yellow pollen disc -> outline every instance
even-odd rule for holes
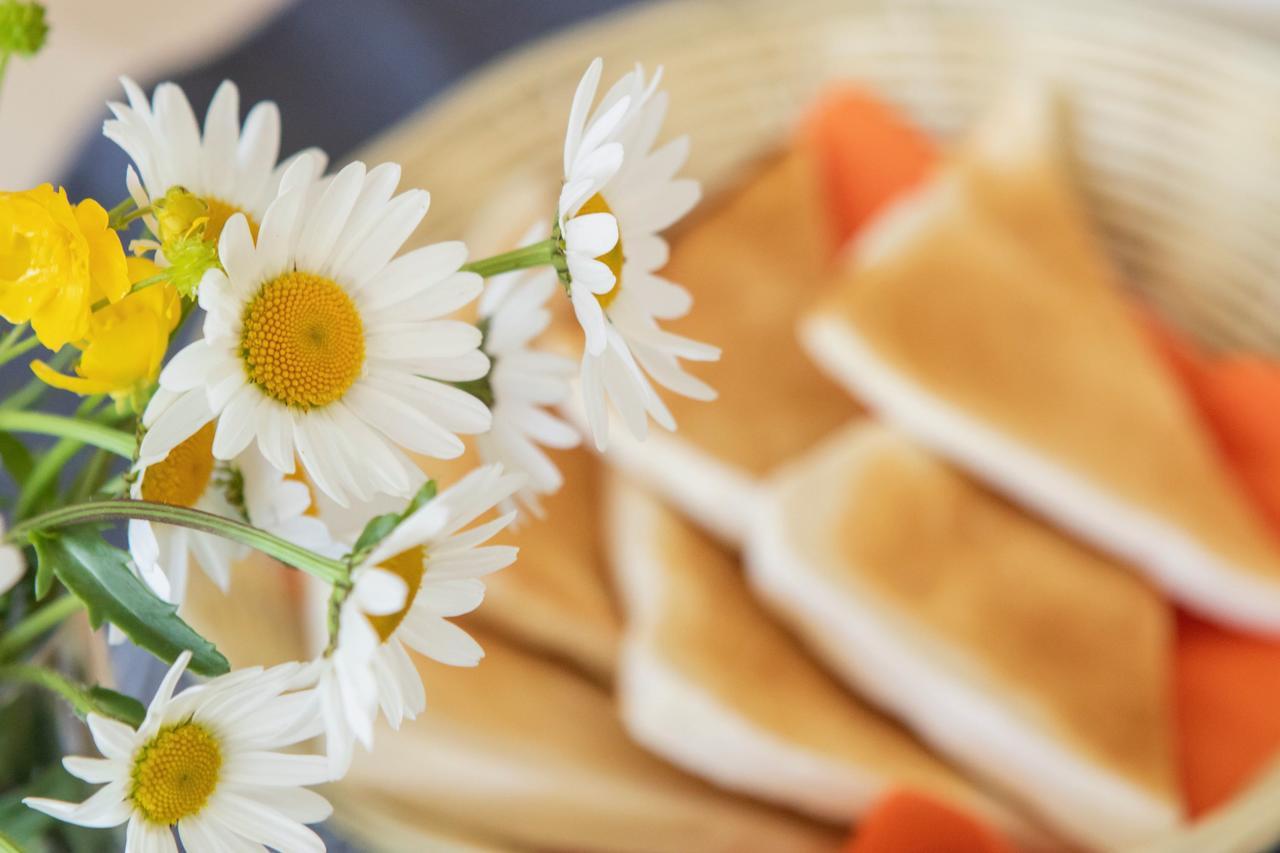
[[[194,434],[172,449],[163,460],[146,468],[143,477],[141,491],[144,500],[185,507],[192,507],[204,493],[212,476],[215,464],[211,449],[215,432],[215,423],[211,421]]]
[[[237,213],[245,213],[251,235],[256,243],[258,232],[258,225],[248,213],[235,206],[215,198],[209,197],[204,199],[207,209],[208,220],[205,226],[204,238],[216,245],[227,221]]]
[[[596,298],[602,309],[608,309],[622,288],[622,271],[625,260],[622,243],[620,234],[619,238],[613,249],[595,259],[603,263],[613,272],[615,279],[615,284],[610,290],[602,294],[598,294]],[[578,215],[594,213],[614,213],[601,194],[597,193],[587,200],[580,209]]]
[[[392,573],[404,580],[408,588],[408,593],[405,604],[399,611],[388,615],[367,617],[384,644],[394,633],[404,619],[416,596],[425,573],[425,552],[422,546],[417,546],[394,556],[380,564],[380,568]]]
[[[132,786],[129,797],[140,814],[152,824],[172,825],[201,811],[216,788],[223,759],[219,741],[206,727],[194,722],[187,722],[162,729],[136,753],[132,773]]]
[[[327,405],[339,400],[361,374],[365,350],[363,323],[354,302],[340,286],[328,278],[302,272],[290,272],[267,282],[247,304],[243,316],[241,351],[249,379],[271,398],[291,407],[306,410]]]

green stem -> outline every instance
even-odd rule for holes
[[[84,446],[80,441],[64,438],[55,443],[51,448],[39,457],[20,494],[14,510],[14,519],[27,517],[65,466]]]
[[[9,660],[71,615],[84,608],[84,603],[73,595],[64,595],[30,613],[10,630],[0,636],[0,660]]]
[[[176,525],[219,536],[247,545],[287,564],[307,572],[329,583],[345,582],[349,572],[343,563],[325,557],[244,522],[189,508],[144,501],[108,499],[85,502],[54,509],[19,523],[9,530],[5,538],[12,543],[22,542],[35,531],[88,523],[133,519]]]
[[[39,345],[39,340],[35,335],[14,343],[8,343],[13,334],[11,331],[3,343],[0,343],[0,365],[3,365],[29,351]],[[19,326],[14,331],[24,327]]]
[[[77,714],[82,717],[97,710],[97,706],[87,694],[87,690],[54,670],[32,664],[14,663],[0,666],[0,680],[21,682],[38,686],[58,694],[68,701]]]
[[[136,203],[132,196],[127,196],[107,212],[108,214],[109,226],[113,229],[117,228],[121,219],[132,211],[136,209]]]
[[[112,452],[131,461],[137,444],[133,435],[88,420],[39,412],[4,410],[0,412],[0,430],[41,434],[70,439]]]
[[[130,211],[126,213],[122,213],[118,216],[112,216],[109,221],[110,227],[114,230],[124,230],[134,221],[146,215],[152,211],[152,207],[148,206]],[[128,201],[132,202],[132,198]]]
[[[0,339],[0,353],[13,345],[29,328],[29,323],[24,322],[14,325],[4,337]]]
[[[23,387],[0,402],[0,410],[21,409],[28,409],[41,398],[51,386],[45,383],[37,377],[32,377]],[[62,372],[67,368],[79,353],[72,347],[65,347],[53,356],[49,363],[55,371]]]
[[[475,272],[486,278],[516,270],[549,265],[553,265],[557,250],[557,241],[553,239],[547,240],[464,265],[461,270]]]
[[[100,448],[95,448],[83,466],[73,482],[69,495],[70,502],[74,503],[84,501],[95,494],[109,475],[110,469],[111,454]]]
[[[138,708],[137,718],[96,700],[90,687],[76,682],[49,668],[27,663],[0,664],[0,680],[31,684],[57,693],[69,703],[77,715],[83,718],[92,713],[111,717],[135,728],[141,724],[143,709]]]

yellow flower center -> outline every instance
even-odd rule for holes
[[[622,288],[622,271],[625,260],[621,236],[619,238],[613,249],[595,259],[607,265],[615,277],[615,284],[610,290],[602,294],[598,294],[596,298],[602,309],[608,309]],[[578,215],[594,213],[614,213],[601,194],[597,193],[587,200],[580,209]]]
[[[245,213],[251,235],[256,242],[258,234],[258,225],[248,213],[235,206],[213,197],[208,197],[204,199],[207,206],[207,215],[208,219],[205,226],[205,239],[212,242],[216,245],[227,221],[237,213]]]
[[[394,633],[404,619],[416,596],[425,573],[425,552],[423,546],[416,546],[389,559],[380,564],[381,568],[398,576],[405,582],[408,588],[405,604],[399,611],[387,615],[367,617],[384,644]]]
[[[141,491],[144,500],[186,507],[192,507],[204,493],[212,476],[215,464],[211,449],[215,432],[215,423],[211,421],[194,434],[172,449],[164,459],[148,467],[143,474]]]
[[[363,324],[354,302],[338,284],[327,278],[304,272],[289,272],[265,283],[244,309],[241,353],[250,380],[270,397],[290,407],[306,410],[327,405],[339,400],[361,374],[365,351]]]
[[[171,727],[163,728],[135,754],[129,798],[140,814],[152,824],[172,825],[201,811],[216,788],[223,760],[220,742],[209,730],[199,723],[189,721]]]

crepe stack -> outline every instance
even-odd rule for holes
[[[1169,715],[1171,615],[1167,604],[1145,581],[1003,501],[888,427],[870,423],[852,426],[777,476],[747,550],[752,583],[822,659],[864,694],[908,723],[937,749],[1024,802],[1060,833],[1081,844],[1108,850],[1154,835],[1179,821]]]
[[[380,730],[373,752],[358,750],[351,772],[338,787],[412,809],[418,822],[433,828],[441,816],[446,826],[502,845],[565,850],[750,853],[754,851],[836,851],[841,834],[717,791],[650,756],[626,737],[608,693],[570,670],[534,656],[467,625],[488,652],[484,662],[474,669],[452,668],[416,659],[428,691],[428,710],[398,732]]]
[[[999,113],[936,181],[886,215],[857,247],[850,272],[804,323],[804,339],[818,362],[851,392],[923,442],[1084,539],[1132,563],[1189,608],[1239,627],[1280,633],[1280,551],[1223,467],[1207,432],[1141,333],[1074,196],[1059,141],[1063,135],[1050,99],[1027,94]]]
[[[629,620],[617,682],[622,716],[631,735],[650,750],[716,784],[846,826],[892,789],[905,788],[937,798],[1025,836],[1025,827],[981,794],[898,725],[864,705],[817,666],[800,644],[771,620],[749,592],[735,559],[643,490],[617,479],[610,484],[609,525],[613,561]]]
[[[618,423],[610,432],[609,455],[624,468],[727,542],[741,541],[761,476],[804,450],[855,414],[858,407],[811,363],[795,338],[795,323],[802,309],[810,305],[825,274],[827,229],[821,215],[816,170],[804,148],[799,148],[765,165],[756,176],[718,201],[709,203],[678,236],[662,275],[689,288],[698,307],[687,317],[669,324],[670,331],[720,346],[724,354],[718,363],[685,365],[719,393],[712,404],[666,394],[665,400],[680,428],[674,435],[653,429],[645,442],[634,441]],[[580,332],[570,333],[576,346]]]

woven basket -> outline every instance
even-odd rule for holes
[[[485,69],[369,147],[364,159],[401,161],[407,184],[431,188],[434,201],[423,236],[439,239],[468,236],[482,201],[558,173],[563,127],[573,86],[591,56],[602,55],[614,75],[641,59],[647,66],[664,65],[671,104],[667,133],[690,133],[695,143],[688,171],[712,189],[733,179],[745,164],[784,141],[800,114],[829,81],[859,80],[901,108],[920,125],[944,140],[967,128],[1004,85],[1017,76],[1035,75],[1053,80],[1067,97],[1073,119],[1070,140],[1093,216],[1134,290],[1169,319],[1211,346],[1280,353],[1280,52],[1247,36],[1162,10],[1106,0],[1037,3],[1026,0],[740,0],[682,0],[634,8],[545,39]],[[1280,837],[1280,773],[1271,773],[1229,808],[1179,835],[1143,849],[1152,851],[1255,851]],[[372,826],[366,802],[357,822]]]

